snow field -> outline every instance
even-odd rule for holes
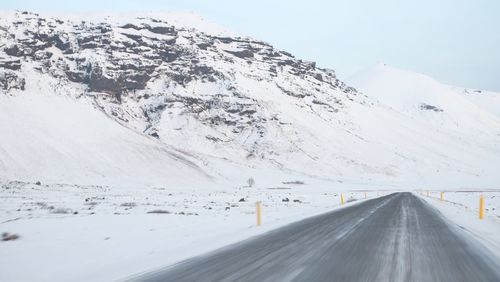
[[[484,215],[500,223],[500,191],[489,190],[481,191],[477,191],[429,191],[429,197],[431,198],[440,200],[441,192],[443,192],[443,200],[444,204],[452,205],[462,209],[467,212],[477,215],[479,214],[479,207],[480,197],[483,196],[484,200]],[[421,191],[419,195],[427,196],[427,191]]]
[[[7,281],[46,281],[110,281],[123,278],[128,275],[156,269],[236,242],[303,218],[335,209],[340,207],[340,193],[327,189],[314,189],[308,185],[291,184],[278,187],[264,187],[221,189],[217,190],[153,187],[128,188],[124,187],[61,185],[38,185],[31,183],[11,182],[4,184],[0,191],[3,203],[0,207],[0,231],[18,234],[22,237],[16,241],[0,242],[0,281]],[[364,191],[344,191],[345,206],[364,200]],[[256,227],[255,204],[258,200],[262,202],[262,226]],[[388,192],[366,191],[368,199]]]

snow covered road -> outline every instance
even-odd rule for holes
[[[297,222],[262,235],[202,256],[191,259],[155,272],[136,277],[136,281],[500,281],[500,261],[489,251],[457,226],[448,222],[438,211],[411,193],[396,193],[386,196],[370,200],[335,211]]]

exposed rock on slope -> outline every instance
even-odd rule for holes
[[[439,182],[443,175],[453,176],[466,174],[470,183],[486,174],[489,184],[493,179],[488,165],[498,160],[498,151],[484,164],[475,156],[494,150],[495,135],[485,133],[481,140],[472,140],[470,135],[462,135],[462,142],[455,139],[460,133],[422,124],[394,109],[390,109],[341,82],[332,70],[317,67],[315,63],[298,59],[263,42],[248,38],[203,32],[180,25],[171,25],[168,16],[111,19],[73,20],[45,17],[30,13],[3,13],[0,23],[0,83],[3,99],[16,99],[24,95],[48,95],[69,96],[91,104],[122,125],[139,133],[142,138],[180,150],[217,178],[240,182],[252,175],[280,184],[290,174],[327,183],[387,183],[420,184],[422,175],[430,176],[425,184]],[[452,149],[443,151],[438,139],[451,140]],[[480,148],[463,155],[458,154],[478,142]],[[448,109],[429,102],[429,106],[443,108],[448,115]],[[23,157],[14,153],[10,158],[16,160]],[[498,122],[489,120],[496,130]],[[144,154],[145,161],[155,156]],[[89,168],[98,172],[103,168]]]

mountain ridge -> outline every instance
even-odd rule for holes
[[[192,29],[178,28],[162,18],[126,18],[119,23],[112,22],[72,21],[49,18],[29,13],[15,12],[10,19],[5,18],[0,21],[0,84],[3,94],[0,103],[23,96],[36,95],[40,97],[65,96],[88,103],[111,119],[142,136],[140,144],[150,144],[150,140],[179,152],[212,178],[215,185],[238,185],[253,176],[264,185],[277,185],[291,179],[305,179],[308,183],[320,185],[356,185],[360,186],[393,185],[404,187],[417,187],[423,185],[446,185],[452,187],[463,185],[493,185],[498,179],[490,165],[498,163],[498,136],[489,131],[498,129],[498,123],[479,116],[477,122],[469,116],[462,118],[473,126],[453,126],[457,115],[447,116],[431,110],[435,114],[424,119],[417,115],[409,115],[402,109],[392,108],[340,81],[332,70],[317,67],[315,63],[298,59],[289,53],[275,49],[270,44],[250,38],[213,35]],[[56,171],[52,181],[81,181],[86,172],[90,176],[88,182],[107,182],[106,167],[95,168],[91,164],[79,174],[76,170],[71,177],[65,177],[61,170]],[[132,177],[139,183],[156,186],[166,182],[181,186],[167,174],[142,172]],[[5,152],[12,151],[20,163],[25,157],[19,152],[29,148],[36,151],[37,144],[9,144],[2,142],[0,148]],[[33,176],[4,172],[11,165],[7,161],[2,172],[9,179],[13,177],[33,179],[44,177],[43,173]],[[108,154],[104,141],[88,133],[88,140],[104,148],[99,154]],[[109,156],[112,166],[129,175],[131,170]],[[476,131],[474,125],[487,122],[493,129]],[[144,163],[152,163],[155,154],[143,154]],[[32,161],[40,165],[53,155]],[[109,183],[120,183],[120,172]],[[449,144],[450,148],[440,147],[439,139]],[[46,128],[57,126],[54,121],[47,121]],[[203,186],[203,175],[195,186]],[[12,140],[25,138],[20,133]],[[50,105],[45,104],[46,112],[51,112]],[[412,140],[418,135],[423,136],[422,140]],[[429,118],[438,124],[428,124]],[[138,159],[135,165],[144,165]],[[427,112],[417,107],[415,111]]]

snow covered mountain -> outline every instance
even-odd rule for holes
[[[372,68],[365,70],[347,80],[358,89],[387,105],[401,112],[416,116],[422,119],[431,119],[440,122],[443,127],[447,122],[454,128],[481,129],[488,132],[495,128],[498,123],[498,113],[500,106],[498,93],[484,92],[477,90],[469,90],[442,84],[431,78],[422,74],[397,69],[381,63]]]
[[[348,185],[355,187],[413,187],[432,186],[461,187],[492,187],[500,182],[496,168],[500,163],[500,121],[494,107],[489,109],[448,87],[418,75],[378,68],[352,81],[363,93],[339,81],[332,70],[320,68],[313,62],[303,61],[264,42],[224,33],[223,29],[200,30],[206,25],[184,23],[181,17],[169,15],[151,15],[140,17],[53,18],[25,12],[3,12],[0,23],[0,178],[15,180],[124,185],[131,184],[207,187],[215,185],[242,185],[247,178],[254,177],[260,185],[277,185],[292,179],[323,186]]]

